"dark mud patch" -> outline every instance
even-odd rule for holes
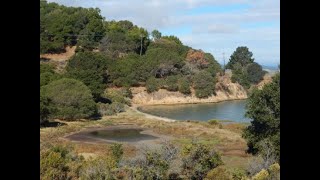
[[[161,141],[166,140],[171,138],[166,136],[165,136],[154,133],[151,129],[142,128],[137,126],[131,125],[119,125],[115,126],[111,126],[100,128],[89,128],[80,132],[64,137],[69,140],[77,142],[92,143],[116,143],[114,142],[123,143],[135,144],[138,143],[146,143],[150,142],[153,143],[157,141]]]

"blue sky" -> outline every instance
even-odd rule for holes
[[[101,14],[108,20],[129,20],[135,24],[144,27],[150,32],[154,29],[158,29],[164,35],[176,35],[183,43],[196,49],[201,49],[206,52],[210,52],[218,62],[223,63],[222,53],[224,52],[226,62],[238,46],[247,46],[253,53],[255,61],[263,65],[276,66],[280,63],[280,0],[48,0],[48,2],[55,2],[68,6],[97,7],[101,10]]]

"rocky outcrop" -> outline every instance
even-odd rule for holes
[[[156,92],[151,93],[147,93],[146,88],[144,87],[135,87],[131,88],[132,94],[133,95],[132,102],[134,104],[148,105],[159,104],[177,104],[198,103],[202,103],[217,102],[229,100],[247,99],[247,92],[242,86],[237,83],[232,83],[230,79],[230,75],[226,74],[225,76],[220,76],[216,85],[216,95],[213,95],[207,98],[197,98],[195,95],[194,90],[190,90],[192,91],[191,95],[185,95],[179,92],[171,92],[164,89],[161,89]]]

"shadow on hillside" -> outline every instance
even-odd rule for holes
[[[58,122],[52,121],[54,122],[46,122],[40,125],[40,128],[51,127],[55,127],[67,125],[66,123]]]
[[[42,57],[40,59],[41,62],[49,62],[50,59]]]

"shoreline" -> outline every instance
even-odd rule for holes
[[[178,105],[195,104],[204,104],[217,103],[229,101],[235,101],[239,100],[239,101],[248,99],[248,97],[246,98],[239,98],[231,99],[233,98],[229,99],[222,100],[207,102],[208,101],[200,102],[185,102],[169,103],[156,103],[152,104],[148,103],[144,103],[138,104],[132,103],[132,106],[140,107],[143,106],[148,106],[165,105]]]
[[[165,105],[177,105],[194,104],[201,104],[218,103],[228,101],[246,100],[248,98],[239,98],[235,99],[228,99],[215,102],[200,102],[180,103],[156,104],[136,104],[132,103],[131,106],[128,107],[133,110],[139,114],[141,114],[145,116],[147,118],[152,118],[165,121],[166,122],[175,122],[180,121],[180,120],[168,118],[166,117],[162,117],[146,113],[139,110],[140,107],[144,106],[148,106]]]

